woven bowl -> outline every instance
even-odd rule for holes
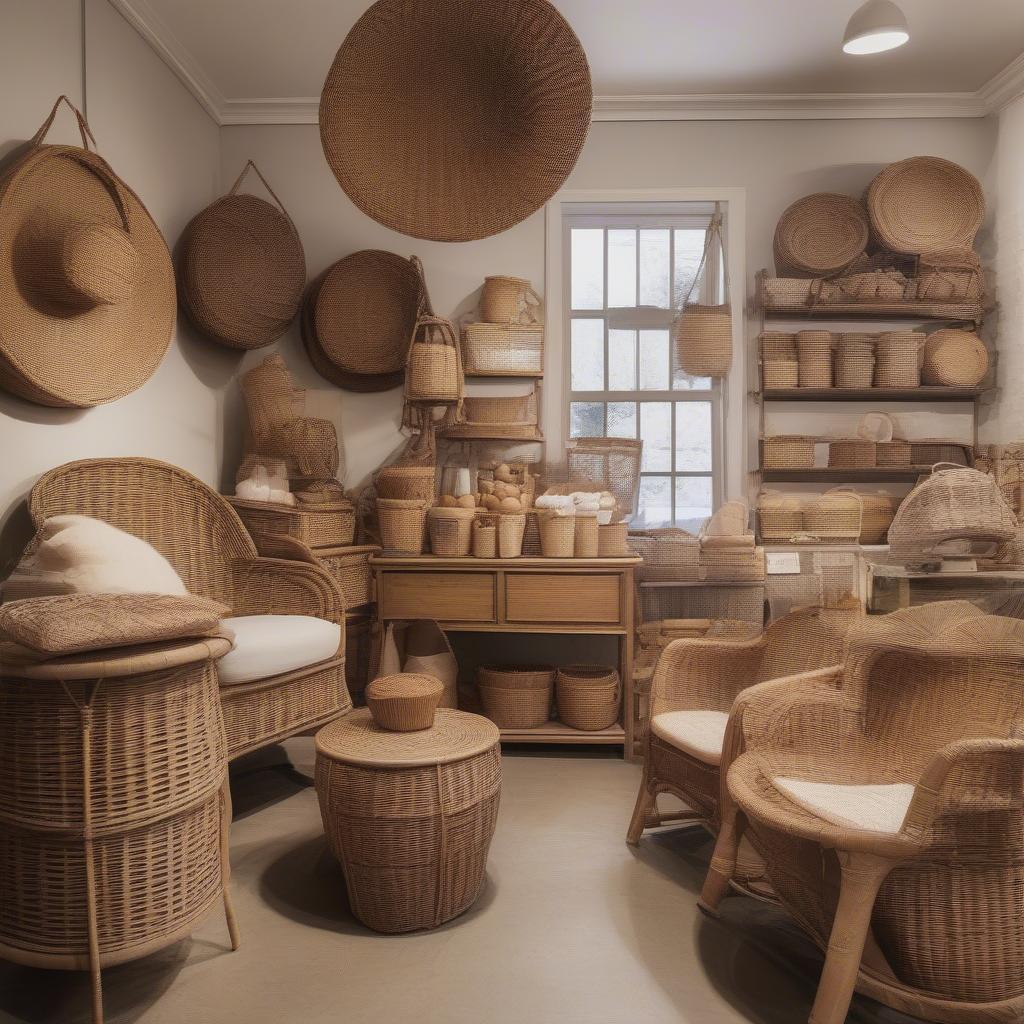
[[[776,228],[774,243],[777,261],[781,262],[780,274],[786,269],[816,276],[823,276],[841,270],[862,254],[869,240],[869,228],[867,214],[862,204],[849,196],[830,193],[816,193],[795,201],[781,216]]]
[[[983,380],[988,370],[989,359],[987,349],[978,336],[971,332],[955,329],[943,329],[929,334],[924,346],[923,355],[922,380],[926,384],[953,387],[975,387]]]
[[[376,724],[387,731],[406,732],[428,729],[433,725],[435,712],[442,697],[443,686],[439,679],[432,676],[407,673],[400,673],[375,679],[367,685],[365,692],[366,703]]]

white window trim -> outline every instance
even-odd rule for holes
[[[733,187],[692,187],[671,189],[562,190],[549,201],[545,209],[546,233],[545,262],[545,386],[542,399],[547,461],[562,463],[567,439],[567,397],[569,393],[569,344],[565,329],[569,304],[569,282],[565,270],[563,219],[565,204],[623,204],[698,202],[725,203],[726,246],[733,313],[733,360],[731,370],[722,388],[722,419],[725,425],[725,443],[722,449],[721,477],[724,500],[746,496],[747,420],[745,339],[746,335],[746,291],[745,248],[746,189]]]

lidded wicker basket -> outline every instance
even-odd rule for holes
[[[477,681],[484,713],[502,729],[530,729],[544,725],[550,719],[555,672],[551,665],[498,665],[479,667]]]
[[[619,677],[617,671],[609,667],[586,665],[572,665],[559,668],[556,675],[555,688],[559,719],[567,726],[584,731],[600,731],[611,727],[618,720],[620,697]]]
[[[382,729],[400,732],[411,732],[430,728],[433,724],[436,710],[443,694],[443,684],[433,676],[409,673],[400,673],[375,679],[368,684],[365,691],[366,702],[375,723]]]
[[[472,543],[472,529],[476,514],[474,508],[448,507],[431,507],[427,513],[427,519],[431,550],[433,554],[445,557],[464,557],[470,554]]]
[[[382,547],[389,552],[418,555],[423,552],[428,505],[425,501],[414,499],[391,499],[377,498],[377,511]]]
[[[988,370],[988,351],[976,333],[948,328],[934,332],[928,336],[923,348],[922,378],[925,384],[952,387],[975,387],[983,380]]]

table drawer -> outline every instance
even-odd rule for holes
[[[381,573],[379,599],[382,605],[381,615],[385,619],[433,619],[452,622],[496,622],[495,575],[484,572],[477,573],[391,572]]]
[[[604,625],[616,625],[622,622],[621,576],[617,574],[598,574],[516,573],[506,575],[506,618],[507,622],[536,623],[584,623]]]

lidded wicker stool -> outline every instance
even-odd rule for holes
[[[229,897],[227,747],[214,661],[231,650],[229,639],[216,637],[78,654],[27,666],[7,666],[0,680],[0,957],[28,966],[91,971],[93,1024],[103,1021],[100,969],[142,957],[184,939],[222,899],[233,950],[239,942]]]
[[[498,728],[482,716],[441,708],[430,728],[409,732],[392,732],[378,727],[368,709],[360,709],[320,730],[316,737],[316,784],[328,845],[343,867],[352,912],[368,928],[388,934],[435,928],[465,912],[477,899],[483,887],[488,852],[497,819],[501,784],[501,760]]]
[[[413,673],[399,673],[374,679],[366,688],[366,702],[377,726],[390,731],[406,732],[428,729],[433,725],[436,710],[443,695],[444,687],[440,680],[432,676]]]

